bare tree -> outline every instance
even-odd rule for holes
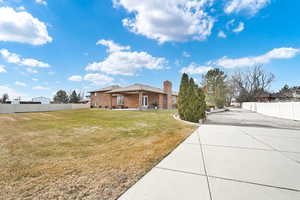
[[[262,65],[255,65],[254,67],[245,72],[238,71],[231,77],[232,81],[232,83],[236,89],[237,93],[237,99],[239,102],[243,102],[256,101],[256,98],[267,91],[271,85],[275,78],[274,74],[267,72],[263,70]]]
[[[238,91],[234,80],[233,81],[233,76],[229,76],[226,80],[225,85],[226,83],[226,105],[229,106],[230,106],[233,99],[235,97],[238,95]]]

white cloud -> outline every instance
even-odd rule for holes
[[[47,63],[42,62],[35,59],[29,58],[22,58],[17,54],[9,52],[7,49],[0,49],[0,55],[7,61],[5,62],[16,64],[22,66],[36,67],[47,68],[51,66]]]
[[[167,62],[165,58],[160,58],[154,57],[146,52],[126,51],[108,51],[111,53],[104,60],[100,62],[96,62],[88,64],[85,69],[89,71],[100,71],[108,74],[119,75],[125,75],[130,76],[135,75],[137,71],[144,68],[147,69],[153,70],[157,70],[165,68],[165,65]]]
[[[188,52],[184,51],[183,50],[182,56],[185,57],[191,57],[191,56]]]
[[[4,65],[0,65],[0,73],[2,73],[7,72]]]
[[[20,6],[16,8],[16,10],[21,11],[27,10],[24,8],[26,7]]]
[[[107,47],[107,52],[114,52],[126,50],[130,50],[130,46],[122,46],[118,44],[117,45],[114,41],[110,40],[102,40],[104,39],[100,40],[95,44],[100,45],[102,45]]]
[[[73,75],[67,79],[70,81],[73,81],[78,82],[82,81],[82,77],[79,75]]]
[[[12,99],[20,97],[26,98],[28,97],[27,95],[17,91],[14,89],[4,85],[0,85],[0,93],[1,91],[0,95],[7,93],[9,97],[10,100],[14,100]]]
[[[45,44],[49,42],[52,42],[52,38],[48,34],[47,28],[44,22],[39,21],[39,19],[35,18],[29,13],[25,11],[16,11],[12,8],[8,7],[0,7],[0,41],[11,42],[15,42],[26,43],[34,45],[40,45]]]
[[[22,82],[17,81],[16,80],[15,85],[24,87],[28,86],[26,84]]]
[[[226,14],[239,13],[243,11],[244,11],[250,14],[250,15],[254,15],[261,9],[268,5],[271,1],[272,0],[229,0],[226,4],[224,10],[224,11]]]
[[[37,82],[39,80],[36,78],[32,78],[32,81]]]
[[[50,67],[50,65],[46,63],[33,59],[29,58],[30,59],[22,59],[21,64],[26,66],[35,67],[39,67],[46,68]]]
[[[26,71],[33,74],[37,74],[38,72],[38,71],[31,68],[26,68]]]
[[[154,39],[162,43],[170,41],[203,40],[207,38],[210,34],[215,21],[213,17],[209,16],[205,10],[205,9],[213,4],[213,0],[149,0],[145,1],[137,0],[114,0],[115,7],[120,6],[126,9],[130,13],[134,16],[130,18],[123,19],[123,25],[128,28],[132,32],[145,36],[151,39]]]
[[[31,89],[36,90],[49,90],[50,88],[42,86],[35,86]]]
[[[234,59],[226,57],[224,57],[212,63],[215,65],[227,68],[246,67],[255,65],[256,64],[266,64],[270,62],[271,60],[276,59],[287,59],[295,57],[299,52],[300,50],[298,49],[292,48],[288,48],[282,47],[284,48],[276,48],[260,56],[250,57],[246,57]]]
[[[35,0],[36,3],[41,4],[45,6],[47,5],[47,2],[44,0]]]
[[[192,74],[190,75],[199,74],[203,74],[207,72],[212,69],[213,69],[213,67],[207,66],[202,66],[198,65],[195,63],[191,63],[189,66],[182,68],[180,72],[183,73]]]
[[[144,68],[154,70],[163,69],[166,61],[164,58],[156,58],[145,52],[112,52],[104,61],[100,62],[96,62],[89,64],[86,68],[86,70],[93,71],[99,71],[104,72],[108,74],[119,75],[126,75],[131,76],[136,74],[137,70]]]
[[[219,30],[218,37],[221,38],[226,38],[228,36],[224,33],[225,32],[221,30],[220,32]]]
[[[87,81],[89,81],[96,85],[98,85],[102,86],[107,85],[112,83],[114,79],[111,77],[101,74],[97,73],[92,73],[94,74],[86,74],[83,79]]]
[[[232,32],[238,33],[243,31],[245,27],[243,22],[240,22],[238,26],[239,27],[237,27],[231,31],[234,31]]]
[[[227,30],[230,30],[233,25],[234,25],[235,21],[235,19],[231,19],[233,20],[229,20],[226,24],[227,25],[225,25]]]

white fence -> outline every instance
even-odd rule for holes
[[[286,102],[266,103],[250,102],[246,102],[242,104],[242,108],[266,115],[281,118],[297,120],[300,120],[300,102]]]
[[[32,112],[42,112],[51,111],[62,110],[81,109],[90,108],[90,104],[0,104],[0,114],[7,113],[13,113]]]

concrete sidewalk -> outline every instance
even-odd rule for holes
[[[296,130],[248,127],[221,125],[203,125],[170,154],[119,198],[119,200],[233,200],[300,200],[300,131]]]

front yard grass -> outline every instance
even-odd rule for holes
[[[197,128],[175,121],[170,115],[175,111],[116,111],[92,109],[74,110],[38,113],[0,114],[0,199],[101,199],[115,199],[171,151],[190,134]]]

